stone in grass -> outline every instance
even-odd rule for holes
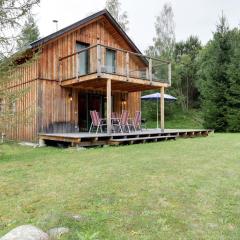
[[[74,215],[73,214],[72,219],[79,222],[82,221],[86,220],[86,217],[79,215]]]
[[[16,228],[12,230],[2,237],[1,236],[0,240],[49,240],[49,238],[48,234],[47,234],[40,229],[34,226],[30,225],[25,225],[17,227]]]
[[[58,228],[53,228],[47,231],[48,235],[49,235],[49,239],[51,240],[55,240],[59,239],[62,235],[69,232],[69,229],[64,227],[56,227]]]

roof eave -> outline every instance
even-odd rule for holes
[[[121,35],[128,43],[135,52],[142,54],[140,50],[138,48],[126,33],[109,12],[105,9],[98,12],[79,21],[56,32],[53,33],[45,37],[33,42],[30,44],[32,48],[36,48],[45,44],[51,40],[52,40],[63,35],[65,33],[69,31],[71,31],[84,24],[86,24],[91,21],[98,17],[102,16],[106,16],[118,31]]]

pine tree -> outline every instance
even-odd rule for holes
[[[229,86],[226,97],[227,97],[227,115],[228,131],[235,132],[239,132],[240,130],[240,70],[239,72],[240,66],[240,30],[236,28],[233,32],[232,43],[233,53],[231,57],[231,62],[229,66],[227,71],[227,75],[229,79]]]
[[[121,3],[117,0],[107,0],[106,3],[106,8],[111,14],[119,24],[122,28],[124,31],[128,31],[128,24],[129,24],[127,12],[125,11],[121,13]]]
[[[215,32],[212,40],[208,43],[206,47],[202,53],[200,63],[200,69],[199,74],[201,83],[200,88],[202,99],[202,106],[204,117],[204,124],[206,128],[212,128],[218,131],[226,131],[227,127],[227,122],[226,118],[227,112],[227,100],[226,96],[229,83],[227,72],[228,66],[230,62],[231,50],[231,33],[228,26],[226,18],[222,16]]]
[[[19,38],[18,36],[17,45],[17,49],[19,50],[23,50],[27,48],[31,42],[32,42],[38,39],[40,36],[39,30],[37,25],[32,15],[29,15],[22,29]]]

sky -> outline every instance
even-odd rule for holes
[[[152,40],[155,34],[154,24],[156,17],[160,12],[165,2],[170,2],[173,8],[174,16],[176,27],[175,32],[177,41],[185,40],[191,35],[198,36],[204,45],[212,36],[212,33],[215,29],[219,18],[223,11],[231,28],[240,25],[240,16],[239,12],[240,8],[240,0],[174,0],[120,0],[121,4],[122,10],[127,11],[130,23],[128,34],[142,52],[152,43]],[[56,27],[52,20],[54,19],[58,20],[58,28],[60,29],[82,19],[90,14],[98,11],[104,9],[106,0],[41,0],[40,6],[35,9],[37,22],[40,29],[41,37],[43,37],[55,31]]]

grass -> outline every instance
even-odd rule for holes
[[[190,112],[184,112],[184,113],[180,111],[176,111],[168,117],[166,119],[165,124],[165,128],[176,129],[176,128],[183,129],[202,129],[203,127],[202,113],[198,110],[192,110],[192,109],[188,111]],[[156,121],[150,121],[148,122],[147,123],[147,127],[150,128],[156,128],[157,124]],[[160,122],[159,125],[160,127]]]
[[[99,148],[79,151],[74,149],[40,148],[35,149],[12,144],[0,145],[0,236],[16,226],[28,223],[36,225],[46,230],[55,226],[68,226],[72,232],[61,239],[136,239],[140,240],[177,239],[240,239],[240,134],[215,134],[205,138],[181,139],[175,141],[118,147]],[[81,221],[73,221],[70,215],[81,215]]]

